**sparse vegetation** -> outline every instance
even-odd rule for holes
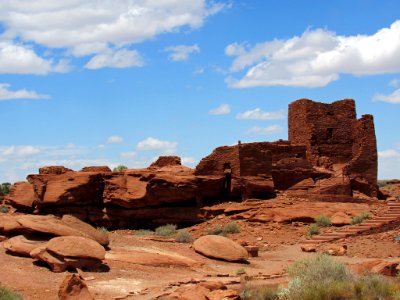
[[[385,180],[377,180],[378,187],[381,188],[387,185],[387,181]]]
[[[371,216],[367,213],[363,213],[357,216],[352,218],[351,223],[352,225],[356,225],[362,223],[365,219],[369,219],[370,217]]]
[[[128,169],[127,166],[123,165],[119,165],[113,169],[113,172],[122,172]]]
[[[279,291],[278,289],[274,287],[264,286],[255,286],[249,285],[245,287],[245,288],[240,294],[240,298],[244,300],[279,300]]]
[[[213,235],[225,235],[223,230],[222,226],[218,224],[219,225],[217,225],[213,228],[208,231],[208,234]]]
[[[232,234],[241,232],[240,231],[240,225],[235,222],[231,222],[227,224],[226,224],[223,229],[223,233],[228,234]]]
[[[238,270],[237,268],[236,274],[239,275],[246,274],[246,269],[244,268],[239,268]]]
[[[108,233],[109,232],[107,228],[103,226],[102,227],[98,227],[97,230],[103,233]]]
[[[317,226],[322,227],[328,227],[332,225],[330,218],[327,216],[322,214],[314,218],[315,222],[316,222]]]
[[[11,183],[7,182],[0,184],[0,196],[4,196],[8,194],[9,194],[11,186]]]
[[[187,230],[183,229],[184,230],[179,230],[177,234],[176,235],[175,240],[180,243],[191,243],[193,241],[193,237],[191,235]]]
[[[8,207],[4,205],[0,205],[0,213],[8,213],[9,212],[9,208]]]
[[[160,226],[156,228],[155,233],[156,235],[160,236],[169,237],[175,235],[177,232],[176,227],[177,229],[177,226],[173,224],[168,224],[166,225]]]
[[[310,225],[307,230],[307,235],[310,236],[315,235],[320,233],[320,230],[318,225],[314,223]]]
[[[139,229],[141,230],[137,230],[135,233],[135,235],[140,236],[151,236],[155,235],[155,232],[151,230],[143,229]]]
[[[23,300],[23,298],[18,294],[10,289],[3,286],[0,286],[0,300]]]

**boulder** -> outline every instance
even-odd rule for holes
[[[50,215],[46,216],[36,215],[12,215],[8,216],[0,216],[0,232],[9,233],[24,233],[22,234],[37,233],[46,234],[52,236],[78,236],[92,239],[105,246],[109,243],[108,237],[107,233],[101,232],[90,225],[81,221],[74,217],[65,215],[62,219]]]
[[[38,209],[45,207],[94,205],[102,203],[103,181],[102,174],[95,172],[68,172],[61,174],[48,174],[30,175],[27,177],[29,182],[34,186],[35,191],[38,196],[37,205]]]
[[[343,256],[346,254],[347,250],[347,245],[329,244],[328,245],[324,245],[323,250],[325,252],[333,256]]]
[[[195,286],[188,286],[179,288],[169,295],[165,297],[165,299],[170,300],[194,300],[192,299],[201,300],[208,300],[207,296],[206,296],[210,291],[206,288],[202,286],[198,285],[193,285]]]
[[[334,226],[339,226],[350,225],[353,218],[346,213],[344,212],[337,212],[331,216],[331,224]]]
[[[312,244],[302,244],[301,246],[301,250],[304,252],[316,252],[317,248],[316,245]]]
[[[58,294],[60,300],[94,300],[94,298],[91,294],[86,284],[81,276],[77,274],[67,274],[60,286]]]
[[[247,260],[248,256],[247,250],[243,247],[237,243],[225,237],[216,235],[207,235],[199,238],[193,243],[194,250],[199,253],[207,257],[222,260],[234,262],[243,262]]]
[[[9,239],[3,243],[3,247],[10,253],[28,257],[30,256],[30,252],[35,249],[46,244],[47,240],[30,236],[18,235],[20,236],[16,236]]]
[[[36,248],[29,253],[31,257],[45,262],[49,265],[53,272],[64,272],[68,267],[77,268],[95,268],[100,266],[105,257],[105,249],[98,243],[88,238],[72,236],[65,236],[61,237],[57,237],[50,240],[46,245]]]
[[[63,166],[47,166],[45,167],[39,168],[39,174],[51,174],[58,175],[63,174],[67,172],[73,172],[73,170],[66,168]]]
[[[398,267],[400,263],[400,261],[398,260],[391,261],[381,260],[372,260],[374,261],[370,261],[354,264],[349,265],[350,270],[351,270],[356,273],[362,275],[369,272],[376,273],[383,275],[390,276],[396,276],[398,272]]]
[[[32,210],[35,202],[38,200],[37,196],[34,190],[33,185],[28,182],[17,182],[11,187],[10,192],[5,198],[5,201],[10,204],[17,209],[21,209]]]

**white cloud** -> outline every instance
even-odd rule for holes
[[[51,48],[66,48],[76,55],[85,55],[101,53],[111,45],[120,47],[150,39],[161,33],[176,31],[183,27],[196,28],[200,27],[208,16],[217,13],[229,5],[217,3],[207,0],[188,0],[184,1],[176,0],[161,1],[153,0],[140,1],[124,0],[115,1],[111,0],[72,0],[68,1],[56,0],[51,1],[45,0],[37,0],[28,4],[25,0],[15,0],[11,1],[3,1],[0,7],[0,21],[4,23],[6,28],[4,35],[9,38],[19,38],[26,41],[30,41]]]
[[[50,72],[58,72],[60,71],[59,67],[55,66],[54,65],[52,60],[48,60],[41,57],[36,54],[33,49],[32,49],[27,46],[16,44],[10,41],[4,41],[0,43],[0,73],[7,74],[31,74],[44,75]]]
[[[109,50],[104,53],[98,54],[91,58],[89,62],[85,66],[85,68],[90,69],[98,69],[106,67],[113,68],[121,68],[136,67],[140,67],[144,65],[144,61],[138,52],[135,50],[122,49],[114,51]]]
[[[400,20],[395,22],[388,28],[384,28],[371,35],[342,36],[323,29],[307,30],[300,36],[295,36],[286,40],[275,40],[257,44],[252,48],[246,45],[233,44],[226,46],[225,53],[235,57],[230,69],[232,73],[246,70],[246,74],[239,80],[229,76],[226,81],[230,86],[238,88],[262,86],[274,86],[278,85],[286,86],[322,87],[339,78],[339,74],[368,75],[400,72],[400,24]]]
[[[42,151],[37,147],[29,145],[28,145],[26,146],[7,146],[9,147],[0,146],[0,155],[7,156],[14,156],[12,155],[19,156],[27,156],[39,154]]]
[[[381,158],[387,158],[400,157],[400,152],[394,149],[388,149],[386,150],[380,151],[378,152],[378,156]]]
[[[283,111],[275,112],[267,112],[263,111],[259,108],[256,108],[256,109],[243,112],[236,115],[236,119],[243,120],[247,119],[256,120],[272,120],[283,119],[287,116],[286,115]]]
[[[209,109],[209,114],[216,115],[222,115],[229,114],[231,110],[230,105],[226,104],[221,104],[221,105],[217,107],[210,110]]]
[[[189,167],[194,167],[199,161],[196,159],[192,157],[182,157],[181,160],[182,165],[191,166]]]
[[[120,155],[121,157],[131,159],[136,157],[137,155],[137,153],[133,151],[129,152],[122,152]]]
[[[110,144],[121,143],[123,142],[123,138],[119,136],[111,136],[107,139],[107,143]]]
[[[192,45],[182,45],[170,46],[165,48],[164,51],[169,52],[171,52],[169,56],[169,59],[173,61],[184,61],[188,60],[190,54],[200,52],[200,47],[196,44]]]
[[[9,90],[10,84],[6,83],[0,83],[0,101],[5,100],[29,99],[49,99],[50,97],[49,95],[39,94],[37,92],[29,90],[24,89],[12,91],[13,90]]]
[[[258,134],[265,135],[278,134],[283,132],[283,128],[277,125],[270,125],[272,126],[264,127],[255,126],[246,131],[249,134]]]
[[[176,152],[177,144],[176,142],[164,141],[152,137],[148,137],[147,139],[141,141],[137,143],[136,149],[140,151],[155,150],[159,150],[167,154],[172,154]]]
[[[397,89],[392,93],[388,95],[381,94],[377,94],[373,97],[374,99],[374,100],[391,103],[396,103],[394,104],[400,103],[400,89]]]

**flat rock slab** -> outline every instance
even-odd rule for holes
[[[243,247],[237,243],[225,237],[216,235],[208,235],[198,238],[193,244],[195,251],[207,257],[217,259],[234,262],[243,262],[247,260],[248,256],[247,250]]]
[[[46,244],[47,240],[36,239],[32,237],[28,237],[23,235],[19,235],[11,238],[4,242],[3,246],[7,251],[11,253],[29,257],[30,256],[30,252],[35,249]]]

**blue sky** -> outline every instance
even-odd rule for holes
[[[356,99],[358,117],[367,113],[374,114],[379,154],[379,178],[400,178],[400,135],[396,132],[399,127],[400,87],[400,2],[396,0],[376,1],[369,0],[351,1],[276,1],[128,0],[94,0],[46,1],[5,0],[0,2],[0,122],[2,130],[0,145],[0,182],[24,180],[27,174],[36,173],[38,168],[45,165],[63,165],[78,170],[84,166],[124,164],[131,168],[147,166],[159,155],[173,154],[181,156],[184,164],[192,167],[217,146],[234,144],[238,141],[271,141],[287,138],[287,105],[300,97],[326,102],[347,98]]]

